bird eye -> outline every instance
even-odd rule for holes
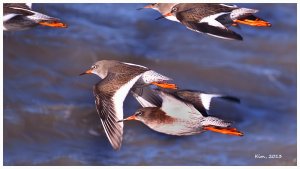
[[[94,65],[90,68],[92,69],[96,69],[97,67],[97,65]]]
[[[143,115],[141,114],[144,112],[140,111],[136,113],[136,117],[137,116]]]
[[[177,10],[176,6],[175,8],[174,6],[172,9],[172,12],[176,12]]]

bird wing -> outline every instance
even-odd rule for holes
[[[27,9],[32,9],[32,3],[25,3],[25,5],[29,8]]]
[[[239,103],[240,101],[238,98],[231,96],[222,95],[218,94],[209,94],[202,92],[198,91],[186,90],[178,90],[180,91],[176,91],[176,95],[182,99],[190,103],[199,111],[205,116],[208,116],[207,112],[208,113],[210,109],[211,101],[212,99],[217,97],[220,98],[230,101]]]
[[[195,107],[191,104],[181,99],[170,93],[161,90],[160,89],[159,94],[163,101],[162,104],[161,110],[167,113],[167,115],[173,117],[183,119],[190,119],[191,114],[192,115],[199,116],[197,117],[204,116],[199,111],[195,109]]]
[[[190,22],[186,22],[185,24],[189,29],[200,33],[204,33],[218,38],[232,40],[243,40],[242,36],[231,30],[225,27],[226,26],[221,27],[217,27],[210,25],[208,24],[210,23],[203,22],[205,23]]]
[[[209,34],[209,35],[214,36],[219,38],[235,40],[240,40],[244,39],[240,35],[229,29],[217,20],[219,17],[230,14],[229,12],[222,12],[210,15],[200,13],[204,11],[196,11],[199,13],[195,13],[194,9],[190,9],[190,10],[179,12],[176,13],[176,18],[189,29],[197,32]],[[199,16],[199,15],[203,15],[204,16]]]
[[[22,16],[30,16],[36,14],[32,11],[31,10],[29,6],[28,6],[24,3],[4,3],[3,6],[3,14],[4,14],[3,18],[3,22],[6,22],[15,17]]]
[[[162,100],[160,96],[148,86],[145,86],[143,87],[139,85],[137,86],[135,85],[131,90],[132,93],[136,100],[140,103],[142,107],[161,107],[162,105]]]
[[[16,8],[21,8],[30,10],[31,9],[31,5],[33,4],[29,3],[4,3],[3,6],[5,8],[9,8],[7,7],[11,8],[15,7]]]
[[[4,14],[9,14],[20,15],[24,15],[26,16],[30,15],[34,15],[36,13],[32,11],[31,10],[31,6],[27,6],[30,4],[20,3],[6,3],[3,5],[4,9]]]
[[[118,149],[121,147],[123,131],[123,122],[116,122],[119,120],[123,119],[123,103],[128,93],[131,88],[141,76],[141,74],[137,75],[128,76],[118,75],[110,73],[105,78],[94,86],[94,92],[96,108],[100,118],[106,134],[111,144],[114,149]]]

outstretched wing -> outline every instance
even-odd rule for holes
[[[197,32],[204,33],[220,38],[234,40],[232,39],[238,40],[242,40],[243,38],[238,34],[224,26],[224,25],[217,20],[220,17],[231,14],[228,12],[207,11],[201,10],[199,7],[198,10],[195,8],[193,9],[192,9],[176,13],[176,18],[189,29]],[[199,15],[201,16],[191,16],[195,18],[192,19],[188,18],[188,15],[191,15],[191,12],[194,15]],[[215,14],[210,14],[208,13],[212,12]],[[196,10],[197,10],[197,13],[193,13]]]
[[[161,110],[165,112],[170,116],[174,118],[185,119],[190,119],[192,115],[193,116],[197,116],[198,117],[203,116],[201,112],[197,111],[193,105],[189,103],[184,101],[184,100],[177,97],[173,94],[171,92],[167,92],[164,90],[157,90],[159,94],[163,101],[162,105]]]
[[[233,40],[243,40],[242,36],[231,30],[227,28],[223,25],[218,26],[210,25],[212,23],[202,22],[204,23],[190,22],[186,22],[185,24],[187,28],[200,33],[204,33],[212,36],[224,39]],[[216,22],[218,22],[217,20]]]
[[[27,15],[34,15],[34,14],[33,10],[32,12],[30,6],[26,5],[28,4],[22,3],[5,3],[4,5],[3,3],[4,15],[8,14],[21,15],[29,16]]]
[[[27,16],[34,15],[34,12],[24,3],[4,3],[3,6],[3,12],[4,16],[3,17],[3,21],[5,22],[15,17],[20,16]]]
[[[30,10],[31,8],[31,3],[4,3],[3,6],[5,8],[9,8],[7,7],[12,8],[19,8],[26,9]]]
[[[129,91],[139,78],[140,78],[141,74],[128,76],[118,75],[110,73],[104,79],[94,86],[94,91],[96,108],[104,128],[106,134],[111,144],[114,149],[119,149],[122,143],[123,129],[123,122],[116,122],[119,120],[123,119],[123,103]]]
[[[190,103],[199,111],[205,116],[208,116],[207,112],[208,113],[210,109],[211,100],[216,97],[224,99],[230,101],[239,103],[240,101],[238,98],[231,96],[222,95],[218,94],[209,94],[198,91],[186,90],[178,90],[180,91],[176,91],[176,95],[180,98]]]
[[[142,107],[161,107],[162,105],[162,100],[160,96],[158,95],[156,91],[152,90],[149,86],[145,86],[143,87],[140,85],[135,85],[131,90],[132,93],[136,100],[140,103]]]

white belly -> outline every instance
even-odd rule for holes
[[[181,136],[184,135],[190,135],[197,134],[203,132],[202,127],[199,121],[195,122],[189,122],[185,121],[187,122],[175,122],[170,124],[166,124],[157,126],[150,127],[154,130],[158,132],[160,132],[166,134]]]

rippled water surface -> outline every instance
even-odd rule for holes
[[[219,39],[190,31],[180,24],[163,19],[158,21],[154,20],[159,14],[152,10],[135,10],[146,4],[34,4],[33,9],[60,18],[69,24],[69,29],[54,29],[41,27],[19,32],[4,32],[4,143],[4,165],[296,165],[296,23],[296,4],[239,4],[239,6],[260,9],[257,15],[269,21],[274,25],[270,28],[259,28],[244,26],[233,29],[244,37],[244,41],[230,41]],[[212,115],[233,121],[235,126],[245,133],[245,137],[236,137],[208,132],[198,135],[182,137],[169,136],[155,132],[138,122],[129,122],[125,124],[123,145],[120,151],[114,151],[107,140],[95,109],[92,91],[92,86],[100,80],[95,76],[77,76],[97,61],[103,59],[114,59],[143,65],[173,78],[177,84],[183,88],[200,90],[236,96],[241,99],[241,104],[233,104],[217,100],[213,102]],[[125,117],[131,115],[140,105],[129,95],[124,104]],[[264,159],[254,158],[258,154],[268,156],[269,154],[282,155],[280,159]]]

